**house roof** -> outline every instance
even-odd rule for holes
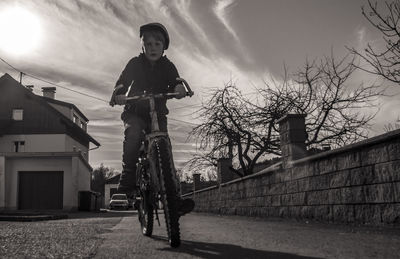
[[[25,97],[45,107],[47,111],[51,112],[53,114],[57,117],[60,118],[61,124],[65,125],[66,133],[73,138],[77,139],[79,141],[87,141],[91,142],[97,146],[100,146],[100,143],[97,141],[86,132],[67,117],[52,106],[46,101],[50,98],[44,98],[35,94],[18,82],[7,73],[0,78],[0,87],[7,84],[10,84],[15,87],[19,87],[19,91],[23,91]],[[37,132],[37,128],[32,134],[43,133],[41,132]],[[22,132],[25,134],[28,134],[32,132]],[[11,123],[8,119],[5,123]],[[0,130],[4,131],[6,129],[0,129]]]
[[[67,102],[62,101],[47,97],[42,96],[42,98],[46,100],[48,102],[64,106],[74,110],[83,118],[88,122],[89,120],[75,105]]]

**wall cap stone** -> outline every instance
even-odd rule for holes
[[[370,138],[363,140],[359,142],[348,145],[340,148],[327,151],[323,152],[310,156],[289,162],[291,166],[295,166],[296,165],[306,163],[315,160],[335,155],[339,153],[344,153],[351,150],[360,149],[365,147],[370,146],[391,140],[396,138],[400,140],[400,129]]]
[[[288,114],[284,115],[284,116],[280,118],[276,121],[278,124],[291,118],[304,118],[308,115],[304,114]]]
[[[226,186],[249,179],[254,178],[256,178],[263,175],[272,173],[276,171],[278,171],[282,169],[282,162],[278,162],[262,170],[250,175],[243,177],[238,178],[231,181],[220,184],[219,186],[217,185],[209,187],[199,190],[195,190],[194,192],[190,192],[183,195],[181,196],[184,197],[189,196],[194,194],[199,193],[210,190]]]

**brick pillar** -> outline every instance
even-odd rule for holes
[[[4,156],[0,156],[0,210],[5,208],[6,206],[6,197],[5,186],[6,188],[5,179],[5,173],[6,175],[5,168],[5,158]]]
[[[218,180],[219,184],[220,184],[233,180],[233,172],[228,168],[232,166],[232,160],[228,158],[220,158],[218,161],[217,170],[218,176]]]
[[[278,120],[279,126],[281,147],[283,166],[284,168],[288,167],[288,162],[299,159],[305,157],[307,153],[305,144],[306,136],[305,120],[306,114],[288,114]]]
[[[200,189],[201,188],[200,185],[200,173],[193,173],[193,190],[195,191]]]

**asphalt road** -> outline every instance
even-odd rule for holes
[[[162,226],[155,225],[153,238],[143,236],[140,231],[140,227],[136,214],[129,213],[123,216],[122,220],[108,231],[100,235],[103,242],[96,250],[94,258],[363,258],[400,258],[400,227],[364,227],[302,222],[274,219],[265,220],[233,216],[222,216],[194,213],[181,218],[181,231],[182,243],[180,248],[170,248],[166,239],[166,232],[163,218],[160,219]]]

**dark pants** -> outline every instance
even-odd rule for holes
[[[123,154],[122,158],[123,166],[123,170],[121,174],[119,183],[118,188],[118,192],[127,193],[134,191],[136,184],[136,164],[138,161],[140,148],[145,136],[145,132],[147,133],[151,131],[151,120],[149,116],[139,116],[133,113],[124,112],[121,117],[124,123],[124,131]],[[158,117],[159,127],[161,131],[167,132],[167,117],[164,115],[159,115]]]

